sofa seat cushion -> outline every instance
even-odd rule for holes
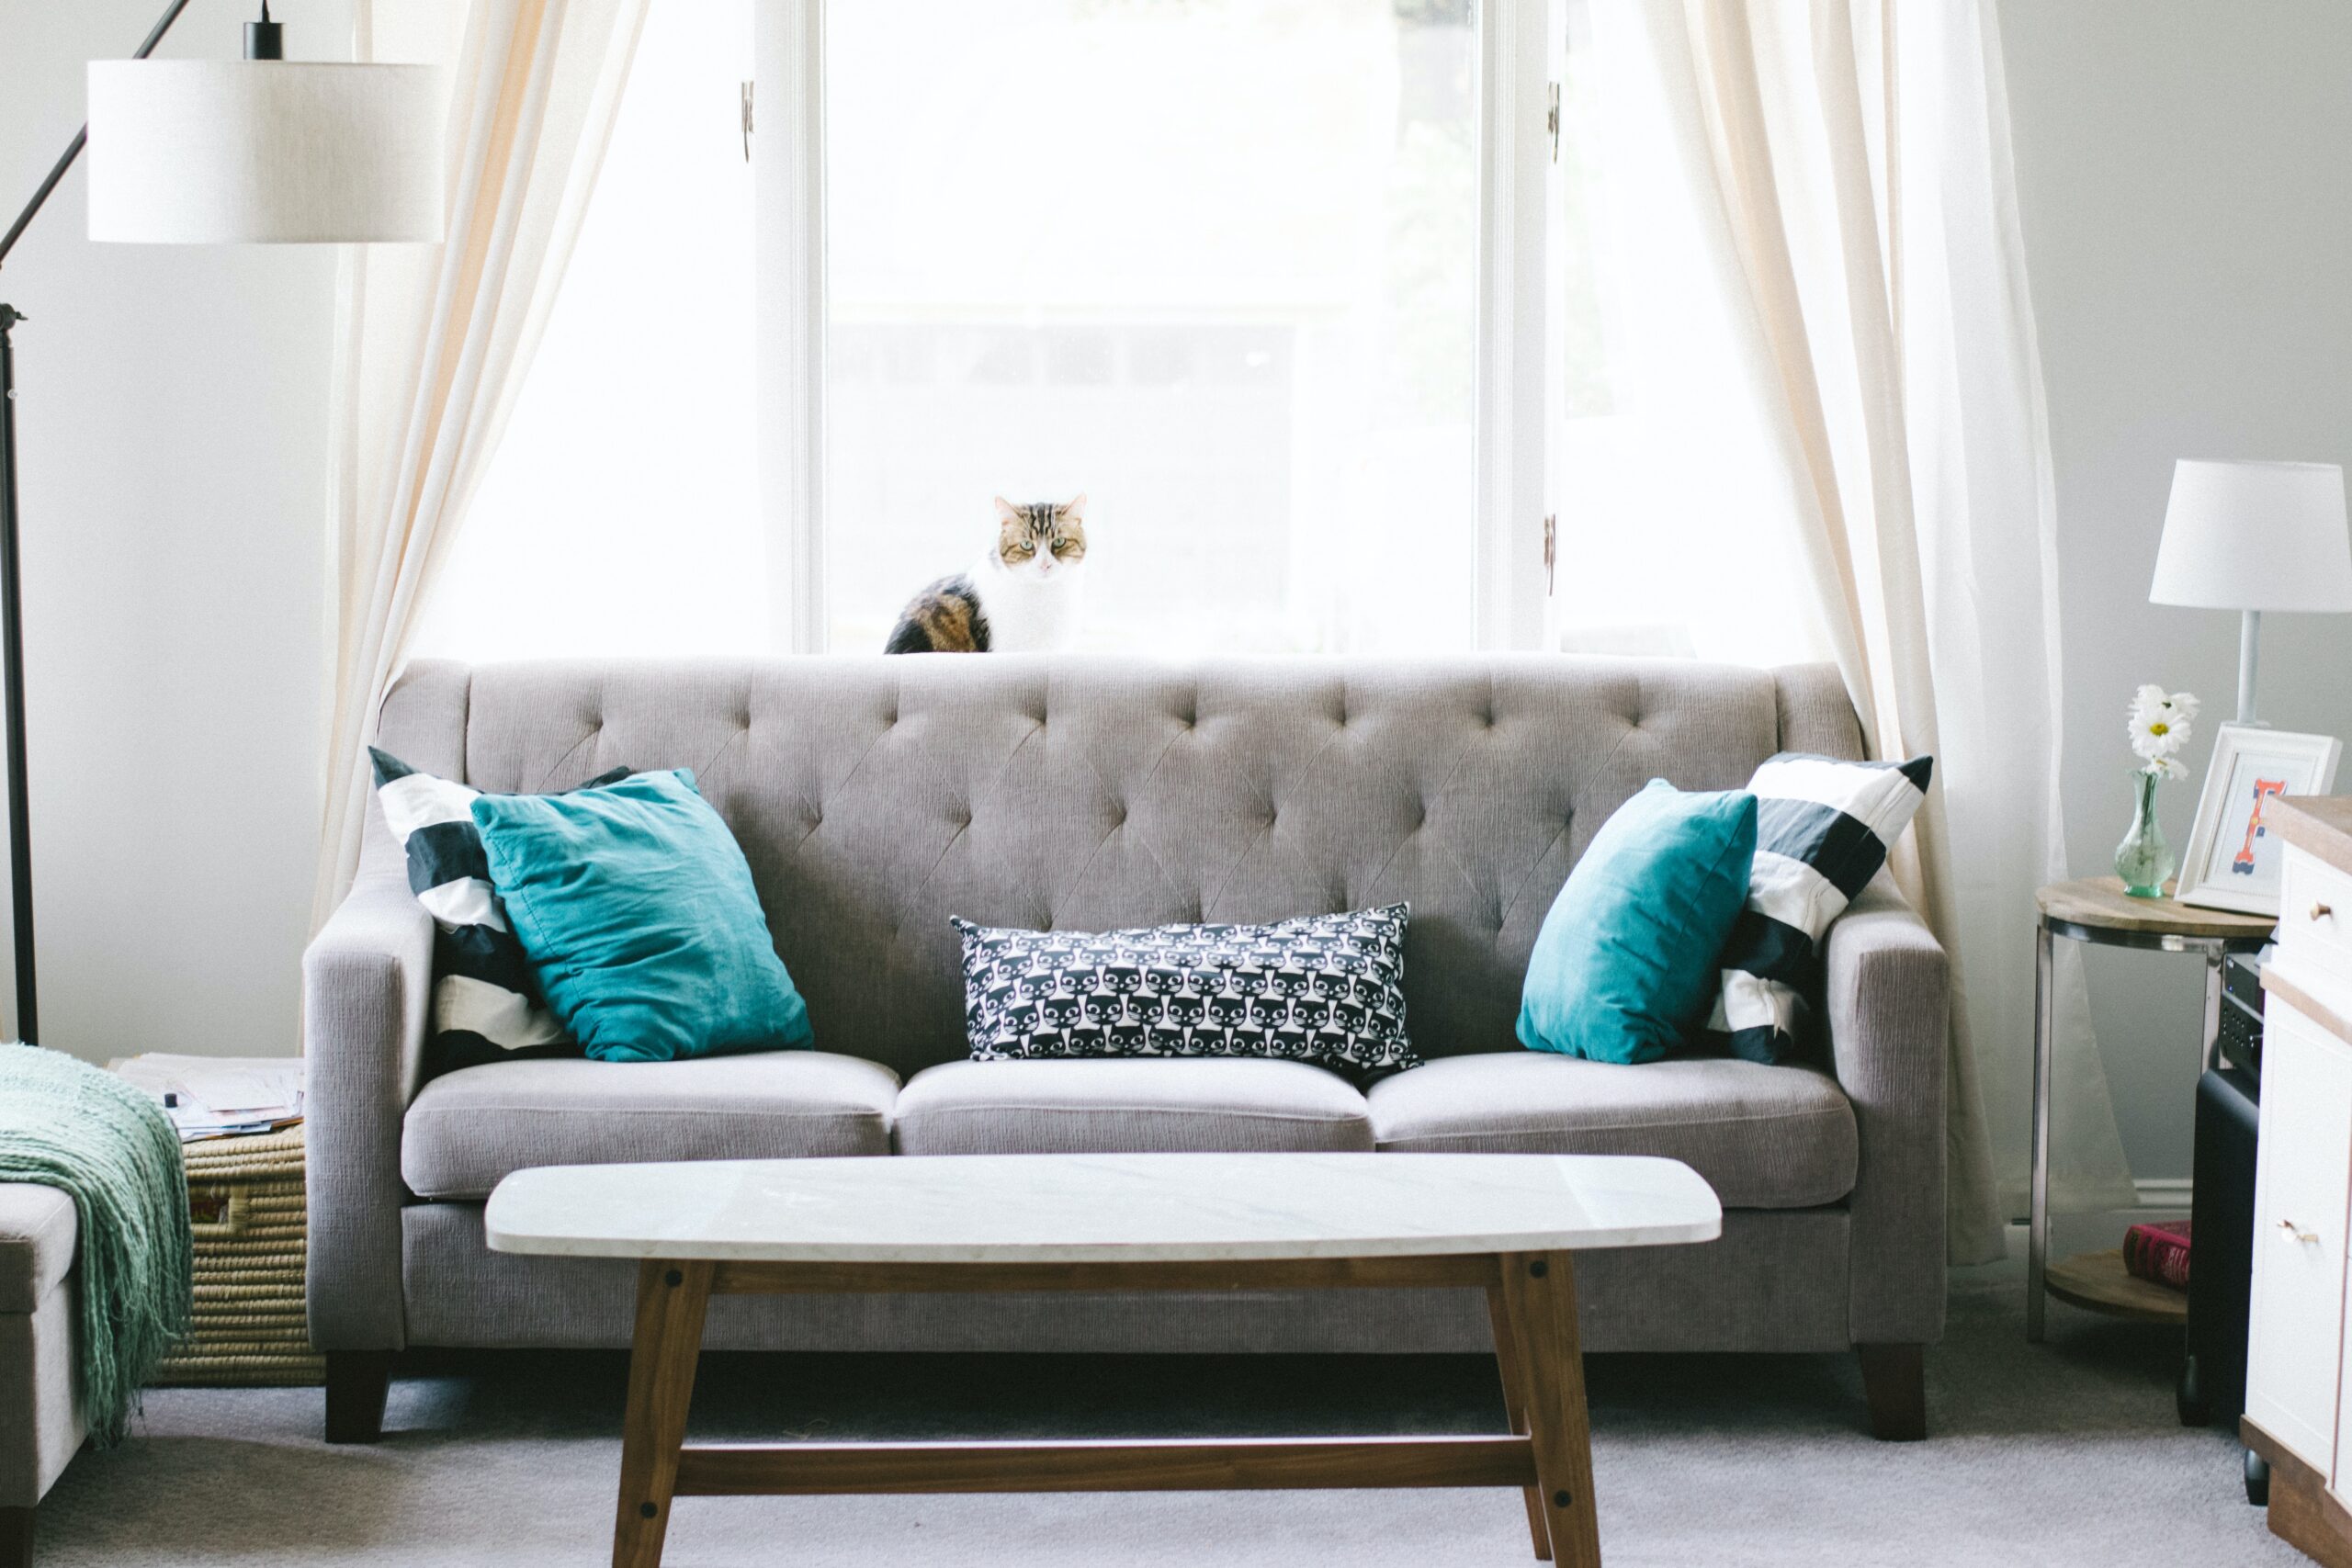
[[[77,1231],[76,1213],[72,1196],[59,1189],[39,1183],[0,1183],[0,1314],[30,1314],[70,1271],[75,1256]]]
[[[1851,1105],[1832,1077],[1813,1069],[1724,1058],[1679,1059],[1620,1066],[1524,1051],[1442,1058],[1374,1086],[1368,1099],[1377,1144],[1381,1150],[1651,1155],[1681,1159],[1712,1184],[1724,1208],[1789,1209],[1834,1202],[1852,1190],[1858,1167],[1858,1137]]]
[[[939,1065],[914,1076],[898,1099],[896,1145],[902,1154],[1093,1153],[1370,1150],[1374,1145],[1366,1100],[1351,1083],[1321,1068],[1305,1063],[1227,1058],[974,1061]]]
[[[530,1058],[465,1068],[427,1082],[406,1114],[401,1142],[401,1174],[411,1191],[428,1199],[484,1199],[504,1176],[516,1169],[547,1165],[888,1155],[897,1075],[870,1061],[831,1053],[790,1052],[651,1063]]]

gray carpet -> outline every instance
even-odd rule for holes
[[[2176,1337],[2053,1308],[2050,1344],[2024,1344],[2018,1274],[2007,1267],[1958,1278],[1949,1340],[1930,1356],[1932,1439],[1921,1445],[1877,1445],[1860,1431],[1860,1380],[1848,1357],[1596,1357],[1590,1374],[1603,1547],[1611,1567],[1768,1564],[2301,1564],[2242,1499],[2235,1445],[2224,1433],[2179,1428],[2171,1407]],[[516,1355],[447,1361],[395,1383],[387,1441],[370,1450],[322,1447],[316,1391],[158,1391],[124,1450],[78,1459],[42,1509],[42,1568],[216,1564],[593,1564],[607,1558],[624,1371],[617,1356]],[[712,1357],[706,1360],[694,1418],[697,1437],[994,1437],[1497,1429],[1501,1418],[1490,1366],[1474,1358],[1128,1359]],[[1474,1492],[684,1500],[679,1506],[667,1562],[684,1568],[747,1564],[1075,1568],[1101,1565],[1522,1565],[1532,1561],[1516,1495]]]

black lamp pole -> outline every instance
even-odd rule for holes
[[[27,1043],[39,1038],[24,690],[13,329],[26,318],[9,305],[0,302],[0,701],[6,702],[5,732],[17,1034]],[[84,149],[88,134],[84,125],[0,240],[1,265]],[[172,0],[132,58],[147,59],[189,1]]]

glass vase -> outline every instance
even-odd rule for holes
[[[2156,812],[2156,792],[2160,775],[2140,770],[2134,773],[2135,807],[2131,827],[2115,852],[2114,868],[2131,897],[2154,899],[2164,896],[2164,885],[2177,870],[2176,859],[2162,832]]]

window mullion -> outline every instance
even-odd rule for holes
[[[1545,271],[1550,163],[1551,0],[1486,0],[1481,15],[1480,152],[1481,175],[1477,401],[1477,640],[1483,649],[1528,649],[1544,647],[1548,613],[1544,557],[1547,455]]]
[[[823,0],[763,0],[756,6],[755,42],[760,120],[754,141],[760,493],[768,554],[774,644],[778,649],[823,652],[827,629],[824,539],[825,249]]]

